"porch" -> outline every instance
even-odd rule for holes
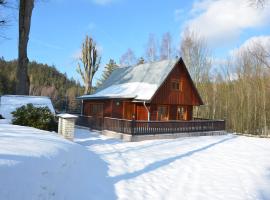
[[[76,122],[77,125],[87,127],[91,129],[99,130],[105,133],[114,133],[123,134],[127,135],[132,136],[168,135],[168,134],[180,137],[183,136],[193,136],[210,135],[219,134],[225,131],[225,120],[196,120],[196,119],[188,121],[171,120],[169,121],[154,121],[132,120],[122,119],[106,117],[102,118],[101,117],[83,116],[79,116]]]

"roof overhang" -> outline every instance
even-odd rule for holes
[[[123,99],[127,100],[127,99],[131,100],[135,98],[134,97],[130,97],[116,96],[94,96],[88,95],[86,96],[82,96],[75,98],[78,100],[105,100],[116,99],[120,100],[118,99]]]
[[[145,102],[146,103],[150,103],[150,100],[134,99],[133,98],[132,102],[137,103],[141,103]]]

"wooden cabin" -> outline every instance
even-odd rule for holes
[[[94,94],[88,95],[84,95],[77,98],[83,100],[83,105],[82,114],[86,116],[101,117],[107,117],[123,119],[148,120],[155,121],[182,120],[193,120],[193,107],[203,105],[203,102],[196,88],[182,59],[182,58],[175,60],[167,60],[156,62],[142,64],[134,66],[124,67],[116,69],[98,90]]]

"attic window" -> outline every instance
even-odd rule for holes
[[[178,91],[182,91],[183,87],[182,81],[181,81],[177,79],[173,79],[171,83],[171,86],[172,90]]]
[[[172,82],[172,90],[176,90],[179,91],[180,89],[180,81],[177,79],[173,79]]]

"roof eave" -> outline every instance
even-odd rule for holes
[[[82,96],[78,97],[75,98],[78,100],[102,100],[117,99],[134,99],[134,97],[124,97],[122,96],[123,97],[119,96],[99,96],[95,97],[91,96],[93,97],[89,96],[88,97],[86,96],[84,97]]]

